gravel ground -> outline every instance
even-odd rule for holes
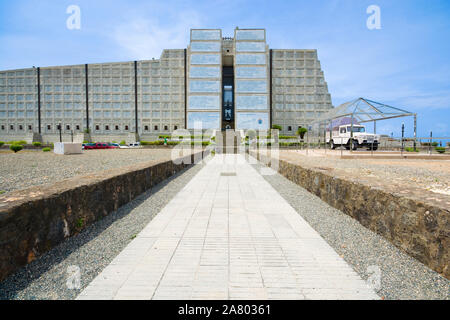
[[[48,300],[58,299],[62,300],[73,299],[109,264],[153,218],[188,182],[201,168],[201,165],[197,165],[177,174],[113,213],[87,228],[78,235],[70,238],[0,283],[0,300],[10,299],[25,300],[35,299]],[[68,278],[68,270],[69,266],[78,266],[81,270],[81,289],[68,289],[66,282]]]
[[[198,165],[175,176],[91,226],[78,235],[69,239],[19,271],[0,284],[0,299],[73,299],[95,278],[132,239],[176,194],[202,167]],[[355,220],[330,206],[312,194],[278,174],[264,177],[330,245],[365,279],[369,278],[368,266],[378,266],[381,271],[381,288],[376,292],[385,299],[449,299],[450,285],[449,281],[393,246],[388,241],[365,228]],[[81,270],[81,290],[67,289],[66,282],[68,275],[67,271],[69,266],[79,266]]]
[[[316,196],[278,174],[263,176],[286,200],[328,243],[342,257],[346,260],[363,279],[367,279],[370,275],[368,271],[369,266],[376,266],[380,268],[381,274],[381,288],[376,292],[385,299],[450,299],[450,281],[435,272],[397,248],[382,237],[367,229],[352,218],[340,211],[333,208]]]
[[[280,158],[295,162],[300,164],[304,167],[313,168],[323,168],[330,169],[337,173],[342,173],[349,177],[354,176],[363,179],[370,179],[378,183],[394,186],[399,189],[408,188],[412,186],[438,194],[450,195],[450,160],[420,160],[404,159],[400,160],[390,159],[341,159],[337,157],[327,156],[318,151],[314,152],[309,152],[309,157],[296,151],[280,151]]]
[[[0,194],[39,185],[49,184],[72,177],[106,170],[148,161],[157,160],[170,159],[171,149],[111,149],[109,150],[85,150],[83,154],[71,155],[57,155],[52,152],[32,151],[23,151],[16,154],[7,152],[0,152]]]

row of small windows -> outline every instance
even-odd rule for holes
[[[275,58],[300,59],[305,59],[303,58],[311,59],[315,59],[317,56],[315,51],[311,52],[299,51],[281,51],[275,50],[274,52],[274,56]]]
[[[287,130],[287,131],[291,132],[289,131],[293,131],[293,126],[289,126],[285,127]],[[297,129],[303,128],[302,127],[302,126],[298,126]]]
[[[109,131],[110,130],[110,126],[109,125],[105,125],[104,128],[105,131]],[[117,131],[120,130],[120,126],[119,125],[115,125],[113,129]],[[168,131],[169,130],[169,126],[167,125],[163,125],[164,131]],[[95,125],[95,129],[96,131],[100,131],[100,125]],[[160,130],[159,129],[158,125],[154,125],[153,129],[156,131]],[[124,128],[125,132],[129,130],[129,126],[125,124]],[[147,125],[144,126],[144,131],[149,131],[149,126]],[[177,130],[179,126],[175,125],[173,130]],[[68,130],[70,130],[69,128]]]
[[[18,125],[18,127],[19,131],[23,131],[24,130],[24,126],[22,125]],[[5,125],[1,125],[1,129],[2,131],[6,130],[6,126]],[[10,125],[9,128],[9,130],[14,130],[14,125]],[[28,125],[27,127],[30,132],[32,129],[32,125]]]
[[[305,104],[286,104],[276,103],[274,106],[275,110],[283,111],[283,110],[287,111],[292,110],[310,110],[325,109],[329,109],[331,108],[331,104],[325,103],[319,103],[313,104],[315,103]]]
[[[20,76],[31,76],[36,74],[36,71],[33,69],[26,69],[28,70],[24,70],[12,71],[4,72],[0,73],[0,77],[3,76],[13,77]]]
[[[273,70],[273,75],[276,77],[283,77],[288,76],[292,77],[313,76],[315,75],[320,76],[322,75],[322,72],[320,68],[314,69],[295,69],[291,68],[293,69],[287,69],[281,70],[283,69],[277,69]]]
[[[37,78],[13,78],[5,79],[0,78],[0,85],[36,85],[37,80],[35,79]]]
[[[324,78],[322,77],[291,77],[287,78],[274,78],[272,82],[276,85],[303,85],[324,84]]]
[[[35,85],[33,86],[0,86],[0,92],[16,93],[31,92],[36,92],[36,87]]]
[[[303,101],[310,102],[315,102],[315,101],[319,102],[328,101],[330,97],[329,94],[312,94],[302,95],[304,94],[293,95],[287,94],[289,95],[276,95],[274,99],[278,102],[284,102],[282,101],[293,102],[295,101],[300,102],[305,102]]]
[[[110,126],[105,124],[104,128],[105,132],[110,130]],[[169,130],[169,126],[164,124],[163,128],[164,132]],[[47,125],[46,127],[47,131],[51,131],[52,129],[52,125]],[[113,129],[117,131],[121,129],[119,125],[115,125]],[[18,125],[18,129],[21,131],[25,129],[23,125]],[[96,131],[100,131],[100,125],[95,125],[95,129]],[[156,131],[160,130],[159,129],[159,126],[156,125],[152,128]],[[149,131],[149,127],[150,126],[146,125],[144,127],[144,131]],[[9,127],[10,130],[14,130],[15,127],[12,123]],[[75,130],[79,131],[80,129],[80,125],[75,125]],[[71,125],[66,125],[65,128],[67,130],[71,130]],[[128,131],[129,130],[129,126],[125,125],[123,130]],[[1,130],[6,130],[6,126],[5,125],[1,125]],[[31,132],[32,128],[32,125],[28,125],[27,127]],[[173,128],[175,130],[179,129],[177,125],[176,124]],[[55,129],[59,130],[59,124]]]
[[[320,67],[319,63],[318,62],[316,66],[316,60],[285,60],[287,61],[279,60],[274,60],[273,62],[273,66],[274,68],[293,67],[309,67],[311,68],[316,67]]]

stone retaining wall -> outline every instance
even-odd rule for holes
[[[395,195],[384,190],[377,189],[358,183],[335,177],[329,174],[312,169],[308,169],[284,160],[278,160],[278,173],[316,195],[329,204],[355,219],[364,226],[382,236],[399,248],[450,280],[450,270],[449,266],[450,256],[449,252],[450,244],[450,209],[401,196]],[[271,158],[251,150],[250,154],[265,164],[271,166]]]
[[[0,282],[18,269],[59,244],[67,238],[76,234],[91,224],[119,208],[159,183],[194,163],[194,158],[197,160],[208,153],[207,149],[182,158],[176,164],[171,161],[156,161],[105,171],[101,173],[78,177],[61,181],[49,186],[36,187],[15,191],[0,197]]]

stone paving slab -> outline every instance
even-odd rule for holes
[[[76,299],[303,299],[380,299],[373,290],[359,276],[280,195],[241,155],[227,154],[214,156],[199,172],[114,260],[85,289]],[[224,172],[237,174],[220,175]]]

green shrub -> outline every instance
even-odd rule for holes
[[[0,141],[0,147],[2,147],[5,143],[6,142]]]
[[[122,140],[119,144],[123,146],[126,145],[126,141],[124,140]]]
[[[445,147],[435,147],[435,150],[439,153],[445,153]]]
[[[27,142],[23,140],[19,140],[21,141],[9,141],[8,144],[11,145],[22,145],[22,146],[27,144]]]
[[[414,148],[410,147],[406,147],[405,150],[405,151],[410,152],[420,152],[416,149],[415,151]]]
[[[200,141],[194,141],[196,142],[191,142],[191,146],[197,145],[197,146],[201,144],[202,145],[202,146],[206,146],[210,145],[210,142],[208,141],[201,141],[201,142],[200,144]]]
[[[40,147],[42,145],[41,142],[33,142],[32,145],[38,147]]]
[[[77,228],[80,229],[84,226],[84,220],[83,218],[79,218],[77,221]]]
[[[50,152],[51,150],[51,148],[47,147],[46,147],[41,150],[44,152]]]
[[[86,140],[85,140],[84,139],[83,144],[86,144],[90,142]]]
[[[282,130],[282,126],[274,124],[273,126],[272,124],[272,129],[279,130],[281,131]]]
[[[438,142],[432,142],[432,146],[437,147],[438,146]]]
[[[24,148],[22,147],[24,146],[17,144],[12,144],[11,146],[10,144],[10,149],[16,153]]]
[[[54,149],[54,143],[51,143],[50,146],[51,149]]]

